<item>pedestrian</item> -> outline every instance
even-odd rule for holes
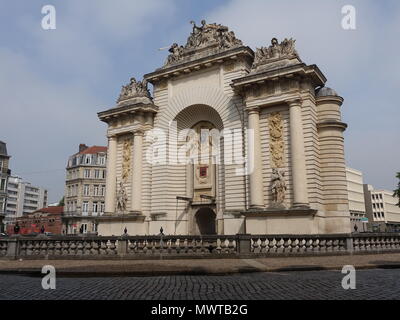
[[[15,234],[19,234],[20,228],[19,224],[18,223],[17,221],[14,227],[14,232]]]

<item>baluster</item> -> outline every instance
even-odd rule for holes
[[[99,243],[97,241],[93,240],[91,244],[91,254],[94,255],[99,255],[100,251],[99,253],[99,247],[100,249]]]
[[[300,238],[299,241],[299,252],[302,253],[306,252],[307,248],[306,246],[307,242],[306,239],[302,238]]]
[[[110,252],[112,255],[116,255],[118,254],[117,250],[118,240],[114,240],[110,241]]]
[[[75,254],[79,255],[83,255],[83,243],[82,241],[78,241],[77,247],[77,251],[76,249],[77,253]]]
[[[26,241],[21,241],[20,250],[20,254],[21,256],[25,256],[26,254],[27,246]],[[7,246],[6,244],[5,249],[6,250],[7,250]],[[6,251],[5,250],[4,255],[6,254]]]
[[[253,242],[253,252],[256,253],[260,253],[260,249],[259,240],[258,238],[256,239],[254,239]]]
[[[291,250],[290,246],[291,242],[290,238],[285,238],[287,239],[282,239],[283,243],[283,252],[286,253],[291,252]]]
[[[320,250],[320,240],[318,239],[313,239],[312,241],[313,251],[315,252],[319,252]]]
[[[262,253],[266,253],[267,251],[267,247],[266,238],[260,238],[260,252]]]
[[[55,246],[55,255],[59,256],[60,255],[62,254],[62,249],[60,241],[56,241]]]
[[[339,239],[334,239],[332,243],[332,248],[333,252],[336,252],[340,251],[339,243]]]
[[[370,238],[366,237],[368,238],[365,238],[365,251],[370,251],[371,247],[370,249]]]
[[[91,241],[85,241],[84,246],[84,253],[85,255],[89,255],[91,254],[92,244],[91,246]]]
[[[62,250],[62,255],[68,255],[69,253],[69,242],[67,241],[63,241],[61,242]]]
[[[48,241],[48,253],[47,253],[49,256],[54,255],[54,241]]]

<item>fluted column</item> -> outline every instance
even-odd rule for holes
[[[260,208],[264,206],[263,191],[262,169],[261,154],[260,130],[259,119],[259,109],[252,109],[248,111],[248,126],[250,130],[253,130],[253,140],[249,140],[249,149],[248,147],[249,155],[250,169],[251,171],[249,175],[250,185],[250,208]]]
[[[131,189],[131,211],[141,211],[142,207],[141,208],[142,196],[142,158],[143,150],[142,152],[143,142],[143,132],[141,131],[134,132],[133,147],[133,169]]]
[[[297,99],[288,101],[290,116],[290,136],[291,158],[292,171],[293,191],[293,207],[297,207],[308,206],[307,178],[306,174],[305,151],[304,140],[301,107],[302,103],[300,99]]]
[[[116,171],[117,149],[117,136],[111,136],[108,140],[107,166],[106,184],[105,205],[105,213],[115,213],[116,195]]]

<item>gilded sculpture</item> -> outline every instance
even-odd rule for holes
[[[124,182],[126,182],[129,176],[131,168],[131,143],[130,139],[126,139],[123,143],[123,153],[122,158],[123,156],[122,167],[122,178]]]
[[[284,166],[284,150],[283,127],[283,123],[282,116],[280,112],[272,112],[269,117],[269,125],[270,141],[269,145],[270,149],[272,167],[279,168]]]

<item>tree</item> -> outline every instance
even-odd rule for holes
[[[394,192],[393,196],[398,198],[398,201],[397,206],[399,206],[400,208],[400,171],[399,173],[398,171],[396,176],[399,180],[398,185],[396,190],[394,190]]]
[[[58,206],[64,206],[65,205],[64,202],[64,197],[59,201]]]

